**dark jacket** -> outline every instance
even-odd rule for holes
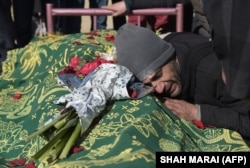
[[[1,24],[0,31],[0,61],[1,63],[4,59],[5,60],[7,50],[13,49],[15,45],[14,43],[15,37],[14,24],[12,20],[10,10],[11,6],[11,2],[6,0],[0,0],[0,26]]]
[[[206,12],[210,23],[212,23],[214,48],[219,57],[222,61],[227,80],[227,85],[229,89],[232,96],[239,98],[250,98],[250,34],[250,0],[207,0],[206,5]]]
[[[194,11],[194,16],[197,24],[193,27],[193,31],[194,31],[206,37],[210,37],[210,27],[205,13],[204,6],[203,2],[207,0],[159,0],[125,0],[126,5],[128,13],[132,11],[134,9],[148,8],[159,7],[174,7],[177,3],[181,3],[184,4],[184,25],[184,30],[188,30],[188,28],[185,28],[187,26],[192,26],[193,9]],[[190,11],[189,6],[190,2],[193,8]],[[191,31],[191,27],[189,30]]]
[[[245,101],[231,97],[224,82],[223,82],[221,73],[222,71],[221,65],[219,60],[215,53],[213,52],[212,45],[209,41],[209,39],[193,33],[172,33],[164,39],[172,44],[176,50],[176,54],[180,64],[181,74],[181,78],[183,86],[182,94],[180,98],[195,104],[199,104],[201,111],[201,121],[206,125],[213,125],[211,126],[226,128],[238,131],[250,146],[250,101]]]

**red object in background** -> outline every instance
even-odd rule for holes
[[[115,38],[115,36],[111,34],[106,34],[105,38],[107,41],[111,41],[114,42]]]

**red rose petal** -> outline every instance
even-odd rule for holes
[[[26,158],[22,158],[13,160],[7,162],[8,165],[13,167],[18,166],[24,165],[26,161]]]
[[[69,66],[66,67],[57,74],[66,74],[67,73],[72,74],[76,74],[76,72],[74,68],[75,67]]]
[[[91,36],[87,36],[87,39],[94,39],[94,36],[90,35]]]
[[[198,128],[203,129],[206,127],[204,125],[201,121],[197,120],[193,120],[193,122],[192,120],[193,124],[197,126]]]
[[[36,168],[35,163],[34,162],[30,162],[26,164],[25,163],[24,168]]]
[[[131,95],[131,98],[137,98],[137,96],[138,96],[136,91],[133,91]]]
[[[81,60],[81,58],[74,56],[73,56],[70,61],[70,66],[75,67],[73,68],[77,67],[77,66]]]
[[[71,150],[72,153],[77,153],[84,150],[85,149],[81,146],[79,146],[72,148],[72,152]]]
[[[12,97],[14,98],[12,99],[19,99],[23,96],[19,93],[15,93]]]
[[[105,39],[108,41],[114,41],[115,40],[115,36],[111,34],[106,34]]]
[[[84,44],[78,41],[74,41],[73,44],[74,45],[81,45]]]

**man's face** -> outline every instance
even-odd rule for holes
[[[153,91],[157,93],[159,95],[165,97],[170,97],[172,98],[178,96],[181,92],[181,86],[180,75],[179,73],[180,71],[178,62],[175,60],[171,60],[160,69],[151,75],[146,78],[143,82],[146,85],[152,86],[153,87]]]

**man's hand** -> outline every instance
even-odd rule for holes
[[[114,11],[113,15],[111,16],[116,16],[124,14],[126,11],[126,6],[124,1],[121,1],[107,6],[102,6],[101,8],[110,10]]]
[[[183,100],[169,99],[169,98],[165,100],[164,103],[166,106],[168,108],[177,116],[180,118],[181,118],[192,121],[193,120],[198,120],[198,109],[196,105],[189,103]]]

